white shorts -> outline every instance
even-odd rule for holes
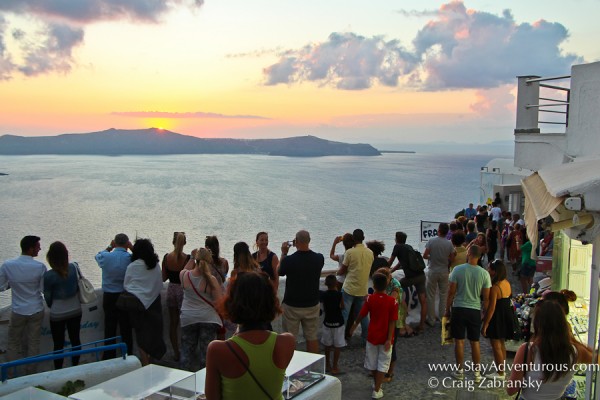
[[[369,370],[373,371],[374,370],[381,372],[387,373],[389,369],[390,361],[391,363],[392,346],[391,345],[389,351],[385,352],[385,345],[374,345],[368,342],[367,341],[366,348],[366,353],[364,367]]]
[[[341,348],[346,346],[345,335],[345,328],[342,324],[342,326],[335,328],[323,326],[322,332],[321,343],[325,346],[329,347],[332,346],[337,348]]]

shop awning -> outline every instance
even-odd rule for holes
[[[533,245],[532,256],[534,258],[538,240],[537,221],[550,215],[554,218],[553,230],[559,230],[581,225],[589,225],[593,220],[593,216],[585,211],[575,212],[566,210],[562,204],[565,198],[571,196],[583,196],[592,191],[597,191],[600,187],[600,159],[592,159],[572,162],[542,169],[526,178],[521,182],[525,196],[525,221],[527,228],[527,233]]]

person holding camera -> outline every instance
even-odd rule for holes
[[[307,345],[306,345],[307,352],[318,353],[319,349],[317,333],[319,324],[320,298],[319,288],[321,271],[324,265],[324,256],[309,249],[310,235],[308,231],[302,230],[296,233],[296,238],[292,243],[298,251],[288,256],[290,242],[284,242],[281,247],[281,261],[279,269],[279,276],[286,276],[286,284],[283,302],[283,318],[282,322],[283,330],[297,336],[301,323]]]

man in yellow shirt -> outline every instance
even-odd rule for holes
[[[343,266],[337,274],[347,274],[342,287],[342,293],[344,304],[343,315],[347,325],[349,314],[354,303],[354,317],[361,310],[365,297],[368,293],[368,288],[369,274],[374,258],[372,251],[363,244],[364,238],[364,233],[360,228],[353,231],[353,238],[355,242],[355,246],[345,252]],[[361,320],[361,336],[366,341],[369,322],[367,316]]]

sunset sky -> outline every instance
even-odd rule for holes
[[[342,0],[297,1],[281,0],[1,0],[0,9],[0,134],[34,136],[97,131],[112,128],[131,129],[158,127],[202,137],[267,138],[310,134],[334,140],[383,144],[391,148],[402,143],[446,141],[471,143],[513,139],[516,75],[569,75],[571,65],[600,60],[599,36],[600,0],[526,0],[445,2],[428,0]]]

